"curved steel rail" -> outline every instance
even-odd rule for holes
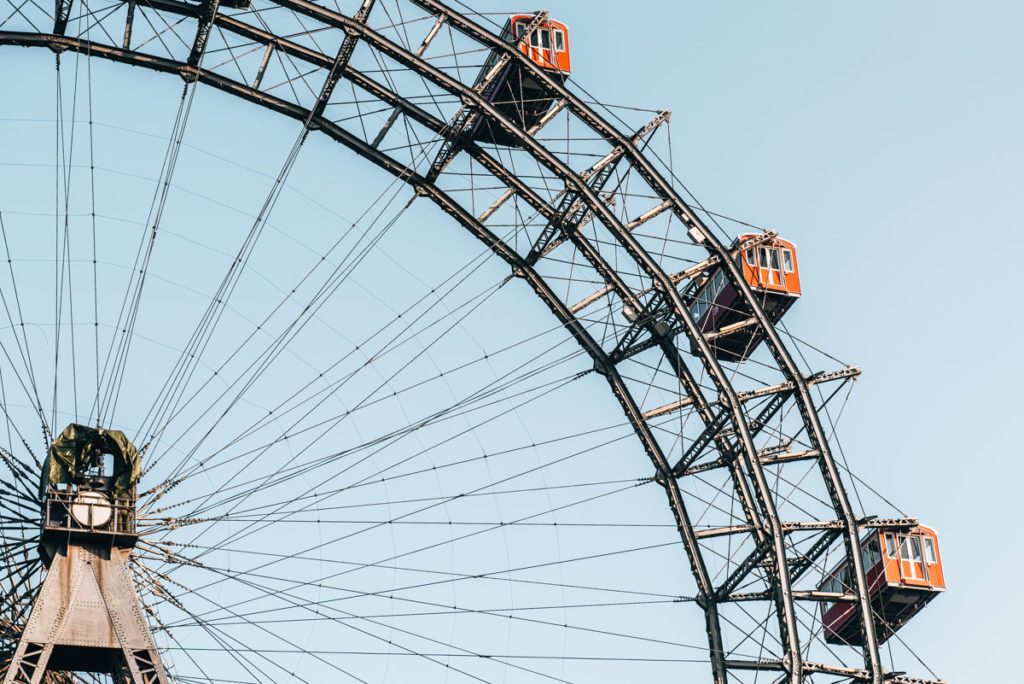
[[[88,27],[77,35],[66,34],[75,24],[71,0],[58,0],[53,33],[9,29],[0,23],[0,45],[49,47],[181,75],[300,121],[310,130],[320,131],[416,189],[476,237],[524,279],[590,357],[611,388],[654,466],[656,480],[664,487],[698,588],[697,600],[705,612],[714,682],[725,684],[731,672],[776,670],[795,683],[815,673],[880,684],[884,681],[917,681],[882,671],[858,542],[866,522],[855,517],[809,390],[811,382],[854,376],[854,372],[807,376],[800,369],[734,263],[732,254],[638,147],[661,120],[631,136],[624,135],[571,91],[491,32],[437,0],[407,0],[432,27],[417,51],[372,28],[370,0],[352,18],[306,0],[273,0],[267,4],[316,21],[320,37],[333,30],[339,52],[329,54],[274,26],[260,13],[222,8],[218,2],[191,3],[178,0],[128,0],[112,21],[122,23],[124,42],[94,41]],[[739,392],[690,314],[674,277],[636,234],[636,228],[664,213],[683,223],[693,244],[705,252],[708,264],[717,263],[742,296],[783,381],[762,391]],[[536,130],[524,131],[459,77],[462,69],[445,69],[423,53],[442,26],[487,53],[497,52],[541,82],[556,102],[553,112],[584,128],[604,145],[601,161],[582,173],[541,142]],[[856,580],[846,600],[857,603],[863,627],[863,668],[814,662],[805,657],[806,634],[797,617],[796,602],[824,600],[813,591],[795,590],[794,583],[839,537],[852,563]],[[757,448],[755,438],[788,401],[796,406],[810,448],[789,458],[816,461],[834,515],[823,521],[785,522],[765,468],[787,460]],[[721,605],[750,600],[770,601],[778,624],[778,657],[752,660],[732,657],[724,645]],[[463,135],[452,123],[465,110],[479,113],[517,139],[520,149],[566,189],[547,199],[491,151]],[[680,482],[686,477],[720,468],[725,471],[746,523],[698,531],[695,526]],[[424,80],[435,92],[454,96],[455,115],[443,118],[353,66],[352,56],[360,45]],[[542,274],[543,258],[561,243],[570,243],[606,286],[574,307],[560,297]],[[647,349],[660,351],[677,385],[677,401],[645,411],[617,366]],[[448,164],[461,151],[507,188],[501,199],[477,217],[443,188]],[[376,138],[351,132],[327,115],[337,81],[344,79],[394,112]],[[425,171],[386,153],[379,145],[399,115],[426,129],[448,144],[449,154]],[[596,178],[622,163],[645,183],[657,204],[625,223],[609,205]],[[526,254],[501,239],[486,223],[513,196],[529,205],[547,225]],[[251,81],[230,75],[224,64],[208,68],[202,58],[215,28],[265,50]],[[280,96],[263,84],[272,53],[317,69],[321,84],[317,97]],[[656,434],[653,418],[689,406],[703,425],[692,449],[675,464]],[[150,50],[132,49],[133,17],[140,11],[168,15],[167,26],[186,24],[195,31],[190,49],[171,50],[160,41],[144,41]],[[642,314],[610,339],[598,339],[594,325],[576,314],[591,303],[607,297]],[[717,537],[743,538],[744,557],[724,563],[726,578],[718,583],[710,567],[717,557],[706,545]],[[703,387],[676,343],[683,334],[711,387]],[[818,535],[808,551],[795,555],[787,537],[797,531]],[[760,396],[772,398],[756,418],[749,415],[745,403]],[[603,228],[604,239],[587,237],[583,226],[593,220]],[[713,446],[718,457],[695,464],[706,446]],[[625,277],[620,262],[628,257],[637,275]],[[737,587],[759,585],[759,591],[736,594]],[[237,58],[228,62],[246,77]]]

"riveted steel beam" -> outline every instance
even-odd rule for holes
[[[205,52],[210,30],[214,20],[219,10],[220,0],[203,0],[198,7],[198,21],[196,33],[190,53],[187,59],[188,68],[181,71],[183,77],[188,81],[194,80],[194,71],[199,64]]]
[[[852,681],[873,681],[875,673],[867,669],[852,668],[823,664],[810,661],[805,661],[805,673],[812,674],[817,673],[845,677]],[[725,662],[730,669],[750,671],[782,671],[787,670],[785,664],[779,660],[768,659],[754,660],[745,660],[731,659]],[[881,670],[879,674],[886,684],[947,684],[941,680],[929,680],[903,676],[903,673],[887,673]]]
[[[421,57],[440,31],[444,24],[444,19],[439,17],[414,53],[417,57]],[[395,107],[384,124],[374,138],[371,144],[375,148],[379,147],[387,133],[397,120],[401,113],[401,109]]]
[[[703,223],[666,180],[635,147],[626,150],[634,168],[663,198],[672,200],[676,214],[699,243],[721,259],[730,281],[752,307],[760,328],[764,331],[766,345],[784,372],[795,385],[800,413],[815,447],[821,450],[819,464],[832,504],[841,515],[846,526],[844,537],[847,553],[853,561],[860,610],[864,626],[864,659],[873,684],[881,684],[882,669],[878,651],[878,643],[870,617],[871,611],[863,565],[857,551],[858,532],[850,504],[805,382],[797,366],[736,266],[727,260],[727,249]],[[535,69],[534,76],[558,93],[568,98],[569,108],[584,122],[611,143],[620,144],[626,141],[618,131],[553,79]],[[437,0],[412,0],[416,4],[439,16],[443,15],[458,29],[496,50],[505,49],[489,33],[467,18],[459,15]],[[800,665],[802,658],[798,648],[787,641],[788,659],[791,677],[798,681],[802,678]],[[783,629],[795,628],[795,623],[791,621]],[[757,471],[760,465],[747,463]],[[755,481],[764,478],[755,472]]]
[[[526,258],[529,263],[535,263],[543,256],[568,239],[570,234],[580,228],[587,218],[589,211],[586,203],[580,198],[580,194],[567,186],[561,196],[557,211],[557,218],[549,221],[532,246]],[[580,174],[580,178],[588,184],[592,192],[599,193],[611,177],[624,153],[624,149],[618,146],[585,171]],[[666,110],[636,132],[631,139],[634,144],[642,140],[670,118],[670,113]]]
[[[463,143],[464,134],[476,113],[469,101],[464,100],[463,105],[449,123],[445,139],[426,176],[430,182],[434,182],[455,157]],[[509,65],[512,57],[507,53],[501,55],[471,88],[474,93],[490,99],[500,81],[500,77]],[[513,45],[516,50],[520,49],[548,18],[547,10],[537,12]]]
[[[569,332],[600,367],[650,458],[668,495],[680,535],[703,597],[707,597],[712,586],[677,484],[671,476],[668,462],[622,378],[608,360],[607,355],[535,271],[511,247],[500,240],[456,202],[424,177],[331,122],[322,118],[314,122],[324,133],[415,188],[419,194],[426,196],[483,242],[527,281]],[[75,51],[129,64],[133,64],[168,73],[179,73],[184,65],[175,61],[82,40],[49,35],[0,32],[0,43],[28,46],[43,46]],[[196,80],[295,119],[304,120],[309,116],[309,110],[197,66],[195,70]],[[708,620],[709,639],[721,645],[720,628],[716,620]]]
[[[827,444],[824,445],[824,450],[817,444],[813,442],[823,437],[820,426],[815,431],[813,423],[818,420],[805,388],[810,384],[795,371],[795,367],[771,326],[767,324],[765,328],[768,347],[777,358],[783,371],[792,385],[790,392],[797,398],[805,424],[811,423],[808,430],[812,440],[812,447],[808,452],[817,450],[819,454],[819,462],[828,461],[831,457],[827,450]],[[671,188],[658,174],[642,155],[633,146],[627,146],[622,154],[636,170],[650,183],[657,193],[661,193],[664,199],[659,207],[667,204],[676,214],[686,218],[688,209]],[[451,13],[442,3],[431,0],[413,0],[417,4],[434,12],[438,22],[452,22],[456,29],[476,38],[483,44],[492,46],[492,49],[503,50],[507,49],[507,45],[502,47],[496,37],[481,29],[470,21],[456,13]],[[553,92],[561,96],[560,102],[564,102],[567,109],[574,115],[585,122],[607,139],[614,149],[616,142],[623,138],[609,126],[597,115],[590,111],[585,105],[562,88],[560,83],[553,81],[548,85],[554,88]],[[845,496],[833,462],[830,467],[827,462],[822,465],[822,472],[834,503],[840,513],[845,525],[846,542],[849,546],[851,530],[856,535],[856,521],[843,513],[843,500]],[[711,252],[709,258],[721,258],[720,250],[721,246],[710,232],[706,230],[695,216],[691,216],[689,222],[683,221],[700,239],[702,244]],[[609,222],[609,212],[601,211],[601,207],[596,206],[594,193],[587,194],[581,187],[581,196],[587,204],[589,209],[607,226],[616,233],[621,230],[628,233],[636,228],[630,224],[618,225],[616,221]],[[291,105],[276,98],[267,98],[258,92],[258,88],[253,88],[246,92],[235,92],[240,96],[255,102],[259,102],[274,109],[287,113]],[[305,6],[297,11],[310,13],[318,18],[327,17],[329,25],[349,26],[346,22],[334,19],[329,12],[311,3],[300,3],[289,3],[293,7],[297,4]],[[429,117],[425,117],[423,112],[418,110],[400,99],[397,101],[391,100],[394,116],[400,111],[422,122],[434,123]],[[750,458],[757,458],[759,466],[765,464],[765,460],[756,453],[751,454],[752,446],[743,442],[743,428],[732,431],[739,436],[739,440],[743,447],[745,455],[744,460],[745,467],[750,470]],[[212,76],[207,75],[208,81],[213,86],[232,92],[236,86],[226,79],[219,81]],[[733,402],[727,402],[733,412],[732,419],[742,421],[742,414],[735,411],[735,404],[750,399],[737,396]],[[676,314],[685,317],[686,313],[678,310],[679,304],[677,299],[666,293],[666,301],[670,309],[676,309]],[[406,65],[422,75],[424,68],[420,61],[414,60]],[[357,80],[364,77],[346,68],[345,77],[350,78],[358,85]],[[501,119],[497,117],[485,107],[481,109],[492,121],[496,121],[498,126],[502,125]],[[501,178],[502,169],[495,161],[491,160],[492,173]],[[512,54],[509,59],[519,60],[520,64],[526,68],[531,68],[524,57]],[[528,188],[522,187],[516,187],[513,194],[529,195]],[[274,42],[267,42],[267,51],[279,49],[277,45],[280,39]],[[869,639],[864,643],[869,643],[869,647],[865,649],[866,664],[872,648],[873,641]],[[726,379],[711,372],[712,381],[728,383]],[[759,326],[765,327],[765,319],[757,317],[757,308],[755,300],[755,317]],[[716,666],[716,679],[720,678],[721,671],[724,666],[720,663]],[[880,671],[876,665],[869,663],[873,677]],[[693,333],[692,329],[681,323],[680,331],[686,329],[689,335]],[[375,160],[377,164],[398,164],[393,161]],[[548,215],[554,210],[546,202],[539,202],[547,208]],[[752,472],[752,476],[757,484],[760,492],[762,484],[757,480],[756,473]],[[577,187],[570,177],[567,181],[567,187]],[[151,68],[162,68],[157,61],[150,63]],[[301,52],[300,46],[293,46],[289,48],[296,52]],[[217,16],[214,20],[218,26],[223,25],[219,22],[223,17]],[[312,60],[320,60],[324,57],[309,55]],[[698,405],[701,403],[690,396],[690,402]],[[379,42],[374,44],[375,49],[383,50]],[[863,592],[858,594],[861,599],[861,607],[863,610]],[[514,181],[509,180],[509,189],[513,189]],[[704,356],[704,352],[698,343],[698,351]],[[253,26],[242,30],[257,31]],[[403,172],[396,166],[393,172],[398,173]],[[626,240],[627,249],[636,249],[634,245],[632,248]],[[61,43],[55,42],[50,45],[60,47]],[[665,340],[658,342],[665,348]],[[153,59],[147,56],[143,56],[139,59]],[[537,150],[530,149],[531,153],[537,154]],[[652,272],[646,264],[645,271]],[[734,278],[735,274],[730,272],[730,279]],[[642,420],[648,418],[646,414],[641,416]],[[450,92],[457,92],[443,85]],[[327,56],[326,60],[329,66],[330,60]],[[660,280],[653,275],[651,279]],[[422,54],[413,56],[417,59]],[[714,370],[715,363],[710,364]],[[745,296],[751,297],[748,291]],[[570,315],[576,312],[569,310]],[[331,25],[331,21],[339,22]],[[362,36],[367,34],[357,32]],[[546,76],[541,74],[542,80]],[[351,35],[347,29],[346,34]],[[295,113],[289,113],[291,117]],[[862,579],[858,574],[858,580]],[[795,675],[792,670],[790,674]],[[272,43],[275,47],[271,48]],[[360,154],[365,153],[356,151]]]
[[[344,39],[336,57],[331,66],[316,102],[310,111],[307,123],[307,129],[311,122],[322,116],[336,85],[347,67],[359,39],[357,34],[353,32],[348,32]],[[364,0],[360,8],[354,17],[355,21],[365,24],[374,5],[376,0]]]
[[[73,4],[73,0],[55,0],[54,23],[53,34],[62,35],[65,33],[70,16],[71,9]]]

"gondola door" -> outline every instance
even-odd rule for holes
[[[924,562],[921,539],[918,535],[900,536],[900,555],[901,575],[904,581],[915,584],[927,583],[927,572]]]
[[[784,285],[784,278],[781,267],[779,250],[772,246],[762,246],[757,249],[758,259],[758,282],[763,287],[771,287],[778,288]]]
[[[531,59],[536,63],[542,66],[550,68],[558,66],[554,55],[551,28],[546,24],[544,24],[529,37],[530,53]]]
[[[780,251],[777,247],[773,246],[768,249],[769,260],[768,277],[768,284],[775,287],[784,287],[785,283],[781,263]]]

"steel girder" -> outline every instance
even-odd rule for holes
[[[495,50],[511,52],[524,68],[529,68],[550,90],[566,100],[568,108],[613,144],[623,146],[634,168],[660,193],[662,198],[672,203],[674,212],[689,228],[694,230],[711,253],[719,258],[729,280],[751,307],[758,326],[764,332],[767,344],[783,372],[796,388],[798,406],[815,448],[819,451],[819,465],[834,506],[844,523],[844,540],[847,554],[853,565],[856,588],[863,627],[865,664],[873,684],[881,684],[883,676],[863,565],[859,550],[860,530],[816,411],[805,379],[737,267],[728,257],[727,249],[707,227],[665,179],[629,140],[560,84],[493,35],[436,0],[411,0],[417,4],[440,16]],[[746,450],[752,450],[741,411],[734,409]],[[684,323],[689,317],[674,288],[670,286],[672,301]],[[774,539],[784,567],[783,534],[776,534]],[[687,332],[695,332],[701,352],[706,352],[706,343],[693,324]],[[788,648],[797,668],[800,660],[799,647]],[[763,473],[755,454],[753,460],[757,471]],[[717,366],[717,362],[706,357],[709,366]],[[791,671],[793,678],[799,681],[800,673]],[[716,385],[725,376],[715,375]]]
[[[669,277],[580,176],[503,115],[480,95],[434,67],[379,36],[371,36],[364,26],[364,39],[389,56],[433,81],[439,86],[471,101],[494,122],[509,132],[543,165],[571,185],[615,238],[650,278],[686,329],[688,338],[696,343],[705,366],[732,414],[733,428],[740,434],[745,465],[755,484],[754,494],[771,530],[775,560],[776,608],[790,676],[793,681],[802,681],[802,660],[785,551],[785,536],[764,471],[749,433],[741,405],[722,368],[712,352],[710,346],[687,311],[678,292]],[[285,5],[309,13],[309,4],[304,0],[280,0]],[[563,88],[559,95],[565,97],[573,110],[583,105]],[[636,148],[619,133],[615,143],[625,149]],[[739,273],[732,267],[734,280],[746,286]],[[709,587],[698,581],[703,596],[710,595]],[[761,310],[762,326],[773,327]],[[745,293],[751,301],[755,299],[747,286]],[[351,20],[341,21],[345,28],[350,28]],[[619,290],[615,283],[606,277],[606,282]],[[865,582],[864,601],[867,608],[867,595]],[[719,649],[713,643],[712,653]],[[719,244],[722,252],[724,258],[725,248]],[[542,75],[553,84],[553,80]]]
[[[444,134],[447,123],[348,65],[348,57],[357,39],[455,96],[513,135],[545,168],[565,182],[649,278],[671,317],[694,343],[705,370],[714,383],[738,443],[732,446],[716,429],[712,438],[730,469],[730,475],[758,550],[746,565],[748,572],[767,556],[771,559],[776,610],[786,656],[776,664],[794,681],[821,669],[804,667],[793,609],[794,598],[785,546],[786,529],[780,519],[740,399],[690,316],[672,280],[580,175],[499,112],[471,88],[370,28],[363,17],[350,18],[304,0],[273,0],[277,4],[344,31],[347,48],[336,59],[233,16],[210,12],[210,24],[263,45],[343,77],[437,134]],[[728,669],[750,669],[724,656],[716,603],[726,597],[713,586],[671,465],[611,358],[538,273],[536,269],[443,190],[412,169],[350,133],[323,116],[323,97],[312,110],[264,91],[204,68],[195,60],[182,61],[56,34],[0,33],[0,44],[48,47],[56,51],[69,50],[185,76],[309,124],[417,189],[483,242],[529,284],[588,354],[610,385],[654,465],[658,481],[664,486],[700,591],[700,601],[706,612],[715,681],[726,682]],[[745,298],[775,360],[790,384],[841,526],[847,554],[854,562],[859,609],[865,618],[871,615],[858,547],[859,530],[803,376],[730,258],[728,251],[629,138],[619,132],[562,85],[535,67],[524,56],[472,21],[435,0],[409,0],[489,49],[503,51],[541,82],[565,105],[565,109],[622,152],[626,162],[654,189],[712,257],[716,257],[732,283]],[[664,353],[706,427],[721,419],[682,360],[674,341],[651,326],[644,330]],[[461,140],[461,148],[551,222],[559,219],[559,212],[491,155],[470,140]],[[572,230],[567,236],[622,301],[635,304],[639,298],[581,233]],[[855,679],[880,684],[883,676],[871,619],[865,619],[865,669],[856,671]],[[137,0],[135,4],[163,12],[202,19],[205,6],[173,0]]]
[[[659,480],[666,489],[679,532],[703,593],[710,596],[712,584],[701,555],[677,482],[671,475],[671,467],[625,383],[602,348],[555,294],[541,276],[517,253],[444,192],[418,173],[355,137],[323,117],[310,117],[310,111],[242,84],[232,82],[202,68],[184,66],[179,63],[77,39],[58,36],[0,32],[0,45],[40,46],[92,55],[170,73],[181,73],[184,68],[191,68],[191,78],[298,120],[309,120],[311,128],[318,129],[413,187],[421,194],[429,198],[512,267],[513,271],[524,278],[586,352],[594,359],[595,367],[600,368],[654,465]],[[708,619],[708,628],[720,659],[722,652],[720,630],[717,619]],[[714,615],[714,605],[708,602],[709,615]],[[723,669],[716,679],[725,681]]]

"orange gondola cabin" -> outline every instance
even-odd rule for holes
[[[552,107],[556,97],[529,71],[513,59],[486,84],[481,94],[506,117],[526,131],[535,126]],[[557,82],[563,83],[570,73],[569,31],[567,25],[548,18],[520,45],[521,52]],[[517,145],[517,140],[506,131],[481,115],[476,115],[469,128],[470,134],[475,140],[509,146]],[[509,43],[517,43],[534,19],[534,14],[517,14],[509,16],[500,36]],[[497,52],[491,52],[480,72],[475,85],[479,85],[490,73],[501,57]]]
[[[685,296],[693,318],[711,346],[716,358],[723,361],[740,362],[746,360],[763,339],[760,329],[752,320],[753,312],[749,310],[739,292],[729,281],[722,267],[718,266],[710,271],[703,280],[699,280]],[[800,281],[795,244],[780,238],[760,242],[740,252],[741,243],[761,237],[757,234],[746,234],[738,237],[732,246],[735,262],[745,280],[773,324],[777,323],[801,294]]]
[[[880,644],[886,640],[937,595],[945,590],[945,585],[936,532],[928,527],[918,526],[911,529],[878,529],[863,538],[861,544],[862,556],[877,636]],[[833,644],[863,645],[860,615],[856,602],[826,602],[821,603],[823,628],[826,641]],[[848,561],[834,569],[819,588],[821,592],[839,594],[851,593],[854,585],[851,566]]]

